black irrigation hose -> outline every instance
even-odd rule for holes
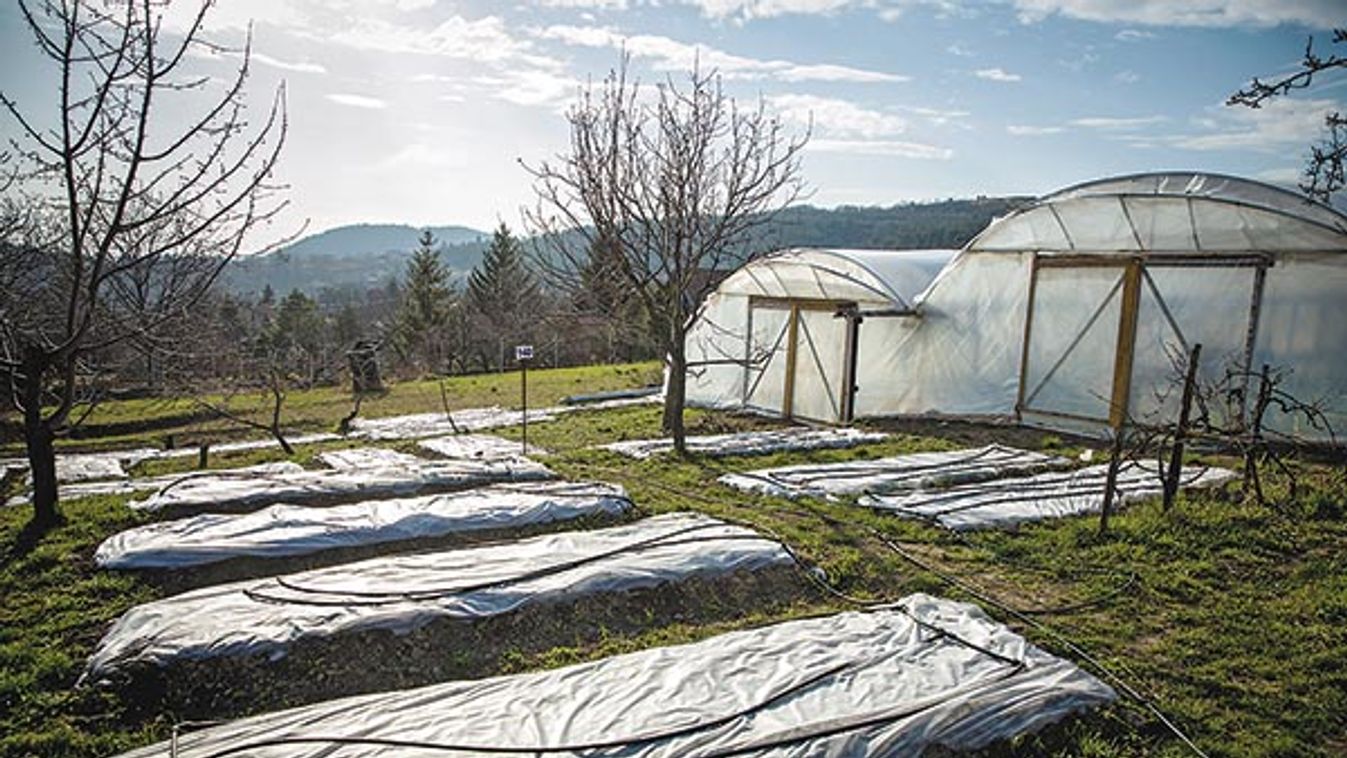
[[[838,479],[855,478],[880,474],[891,474],[897,476],[904,476],[951,466],[970,466],[994,453],[1012,452],[995,445],[990,445],[962,458],[948,459],[933,463],[918,464],[900,468],[879,465],[859,466],[847,461],[809,466],[804,465],[780,467],[774,474],[770,469],[765,475],[752,472],[734,472],[738,475],[772,482],[794,484],[782,476],[787,474],[793,479],[802,481],[807,484],[820,479],[834,478]],[[1013,455],[1000,460],[1015,460],[1019,456]],[[936,453],[953,451],[930,451]]]
[[[981,601],[993,606],[1048,635],[1100,672],[1126,695],[1145,708],[1165,727],[1197,755],[1206,758],[1206,754],[1150,700],[1105,666],[1101,662],[1075,642],[1028,614],[991,597],[954,576],[935,568],[903,549],[878,530],[870,529],[873,534],[892,551],[914,565]]]
[[[776,541],[758,534],[721,535],[697,537],[684,539],[668,539],[682,533],[725,524],[716,524],[694,527],[597,554],[501,579],[449,588],[418,591],[393,591],[373,592],[353,590],[328,590],[306,587],[289,582],[283,576],[272,579],[281,587],[299,593],[350,598],[380,598],[372,600],[318,600],[268,596],[265,592],[254,589],[243,590],[244,595],[255,601],[289,605],[304,605],[326,607],[377,607],[410,602],[430,601],[517,584],[560,573],[625,554],[676,545],[707,542],[748,541]]]
[[[1104,471],[1081,477],[1065,474],[1053,479],[1044,479],[1019,486],[1014,494],[980,500],[932,512],[919,511],[914,507],[888,505],[881,502],[870,507],[876,510],[893,512],[918,518],[933,520],[945,515],[996,505],[1035,501],[1047,497],[1080,497],[1103,493],[1103,487],[1107,485]],[[933,494],[920,505],[927,505],[990,493],[985,491],[979,492],[980,485],[964,485]],[[1125,480],[1120,478],[1115,484],[1120,494],[1126,495],[1125,489],[1130,485],[1143,484],[1157,474],[1144,470],[1139,474],[1128,473],[1129,478]],[[1179,483],[1181,488],[1189,486],[1206,474],[1208,469],[1203,468],[1195,475]],[[1080,490],[1073,492],[1070,485],[1080,485]]]
[[[1018,674],[1023,669],[1015,669],[962,688],[951,691],[917,706],[867,718],[848,721],[829,727],[757,742],[736,748],[727,748],[698,756],[698,758],[725,758],[782,747],[892,723],[921,714],[961,696],[968,690],[988,684],[1007,680]]]
[[[207,754],[206,758],[220,758],[261,748],[305,744],[352,745],[491,754],[536,754],[588,752],[629,748],[672,740],[716,729],[764,710],[776,703],[846,671],[860,670],[897,654],[896,652],[836,665],[779,690],[763,700],[711,720],[649,734],[619,739],[551,746],[468,745],[372,737],[325,736],[319,735],[259,740]],[[720,758],[833,735],[899,720],[936,707],[964,693],[966,686],[916,707],[857,722],[759,743],[743,748],[722,749],[705,754],[704,758]],[[1022,672],[1027,664],[1014,660],[1008,671],[994,678],[976,683],[979,687],[989,682],[1007,679]]]

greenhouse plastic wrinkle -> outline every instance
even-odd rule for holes
[[[279,656],[300,639],[379,629],[403,634],[439,619],[472,620],[496,616],[535,604],[558,602],[588,594],[626,591],[694,578],[788,564],[793,560],[781,545],[752,531],[697,514],[668,514],[609,529],[554,534],[490,546],[385,557],[278,577],[231,583],[197,590],[131,608],[111,627],[88,662],[85,678],[94,678],[132,663],[164,666],[180,659],[194,660],[259,654]]]
[[[173,746],[165,742],[128,753],[127,758],[175,755],[180,758],[202,758],[224,754],[257,756],[472,755],[487,751],[521,754],[608,755],[691,758],[746,754],[765,756],[914,756],[937,746],[957,751],[971,750],[1034,731],[1076,713],[1112,702],[1115,692],[1074,665],[1038,649],[973,606],[916,593],[889,610],[844,613],[726,634],[693,644],[651,649],[560,669],[355,697],[262,715],[180,735]]]
[[[790,498],[810,496],[830,498],[847,495],[915,490],[949,486],[956,483],[1019,476],[1046,470],[1068,468],[1072,463],[1060,457],[993,444],[980,448],[906,454],[878,459],[821,464],[809,464],[757,470],[721,476],[721,482],[742,490]]]
[[[630,502],[621,486],[598,483],[543,482],[492,486],[454,493],[362,502],[348,505],[316,508],[281,504],[245,514],[203,514],[179,520],[155,523],[118,533],[101,543],[94,556],[99,567],[114,569],[163,569],[196,566],[245,556],[274,557],[301,555],[332,549],[484,531],[518,529],[526,526],[596,516],[618,516],[630,509]]]

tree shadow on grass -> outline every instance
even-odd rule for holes
[[[8,566],[12,562],[27,556],[39,545],[44,537],[52,531],[66,523],[63,515],[56,518],[41,520],[35,518],[28,521],[24,527],[0,544],[0,567]]]

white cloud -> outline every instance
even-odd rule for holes
[[[958,123],[972,114],[968,111],[963,110],[941,109],[926,107],[900,106],[901,110],[921,117],[934,126],[944,126],[950,124],[963,125]]]
[[[297,72],[322,74],[327,72],[326,68],[319,64],[306,61],[292,62],[277,59],[262,53],[254,52],[251,56],[252,60],[265,65],[284,70]]]
[[[909,77],[833,64],[798,64],[790,61],[744,57],[706,46],[686,43],[663,36],[643,34],[625,35],[610,27],[555,25],[534,31],[537,37],[573,46],[610,48],[624,50],[635,58],[649,59],[653,68],[662,71],[688,71],[698,64],[704,70],[715,70],[728,79],[760,79],[771,78],[788,82],[816,81],[870,83],[907,81]]]
[[[344,93],[334,93],[325,95],[327,99],[338,104],[351,107],[370,109],[383,109],[387,107],[387,103],[383,100],[376,98],[360,95]]]
[[[729,19],[748,20],[795,14],[803,15],[829,13],[837,11],[847,6],[855,4],[855,0],[680,0],[685,4],[697,7],[703,15],[709,18],[721,20]]]
[[[804,94],[787,94],[767,97],[767,104],[785,121],[804,126],[812,124],[819,135],[871,139],[902,134],[907,128],[907,120],[895,115],[861,107],[849,101]]]
[[[1176,147],[1200,151],[1215,150],[1246,150],[1279,151],[1289,148],[1305,148],[1321,135],[1325,112],[1341,107],[1337,102],[1330,100],[1309,100],[1279,99],[1268,103],[1258,109],[1220,106],[1211,120],[1198,121],[1211,129],[1208,133],[1172,137],[1169,143]]]
[[[1156,37],[1154,33],[1147,31],[1132,29],[1122,29],[1114,35],[1115,39],[1122,42],[1134,42],[1146,39],[1152,39]]]
[[[1240,26],[1272,27],[1281,24],[1297,24],[1326,29],[1347,24],[1347,3],[1338,0],[1018,0],[1012,0],[1021,20],[1026,23],[1033,23],[1054,15],[1089,21],[1161,26],[1231,27]]]
[[[395,6],[397,10],[404,11],[413,11],[426,9],[435,5],[438,0],[395,0]]]
[[[1059,133],[1063,131],[1063,127],[1057,126],[1009,125],[1007,125],[1006,131],[1013,136],[1041,136],[1055,134]]]
[[[1288,185],[1295,185],[1303,179],[1303,169],[1298,167],[1284,167],[1265,170],[1254,175],[1254,178],[1259,179],[1263,181]]]
[[[489,62],[498,62],[523,56],[531,46],[525,41],[517,40],[510,35],[503,20],[494,16],[470,20],[460,16],[453,16],[429,30],[390,23],[376,18],[361,19],[349,27],[324,36],[328,40],[359,49],[396,53],[426,54]]]
[[[919,143],[893,140],[852,140],[830,139],[810,139],[805,148],[811,151],[873,155],[928,160],[947,160],[953,157],[954,153],[952,149]]]
[[[1141,77],[1136,72],[1129,70],[1122,70],[1113,75],[1113,81],[1123,84],[1133,84],[1139,81]]]
[[[1134,130],[1168,121],[1167,116],[1159,115],[1139,117],[1087,117],[1074,119],[1069,122],[1070,126],[1113,131],[1123,131]]]
[[[1001,82],[1016,82],[1021,81],[1021,75],[1010,73],[998,67],[992,67],[994,68],[980,69],[974,72],[975,77],[987,80]]]
[[[618,10],[616,11],[626,10],[629,6],[628,0],[536,0],[541,6],[553,8],[576,9]]]
[[[510,71],[499,76],[477,78],[474,83],[484,86],[494,97],[517,105],[530,106],[559,106],[569,101],[581,84],[579,80],[566,76],[557,75],[547,71],[535,70]]]
[[[948,46],[945,51],[950,54],[959,57],[972,57],[974,52],[956,43]]]
[[[392,154],[370,165],[370,169],[380,173],[409,171],[414,172],[425,172],[429,169],[455,169],[463,167],[466,163],[461,154],[453,151],[444,144],[429,145],[424,143],[416,142],[405,145]]]

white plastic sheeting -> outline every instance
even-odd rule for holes
[[[415,467],[425,463],[425,459],[410,454],[384,448],[365,447],[325,451],[318,454],[317,459],[328,467],[336,470],[357,472],[370,469]]]
[[[276,448],[281,447],[276,439],[262,439],[260,440],[248,440],[210,444],[210,452],[214,454],[244,452]],[[286,435],[286,442],[294,446],[321,443],[342,439],[339,435],[331,433],[312,433],[299,435]],[[172,449],[156,451],[152,458],[177,458],[194,457],[199,454],[199,446],[186,446]]]
[[[440,456],[448,458],[469,459],[493,459],[517,457],[524,454],[522,443],[494,435],[478,434],[463,434],[422,440],[418,443],[419,447]],[[528,454],[547,454],[543,449],[530,445],[528,449]]]
[[[155,477],[92,481],[61,485],[58,493],[66,500],[84,497],[107,495],[131,495],[179,486],[185,481],[196,478],[215,478],[223,476],[268,477],[280,474],[292,474],[305,472],[304,466],[288,461],[250,465],[245,467],[196,471],[164,475]],[[11,498],[6,504],[10,506],[26,505],[31,503],[31,492]]]
[[[791,498],[811,496],[828,498],[865,493],[901,492],[947,487],[958,483],[990,480],[1070,467],[1071,462],[1061,457],[993,444],[979,448],[906,454],[878,459],[778,467],[725,475],[719,478],[722,483],[746,491]],[[1001,482],[993,482],[989,487],[1008,486]]]
[[[847,448],[867,443],[884,441],[889,435],[878,432],[870,432],[854,429],[821,429],[805,427],[793,427],[779,430],[753,431],[701,436],[690,436],[685,439],[687,451],[712,456],[757,455],[781,452]],[[656,439],[623,441],[605,444],[600,447],[634,458],[643,459],[674,450],[671,438]]]
[[[94,678],[134,662],[165,666],[176,659],[199,659],[256,654],[283,655],[287,646],[300,639],[375,629],[404,633],[439,619],[478,619],[506,613],[527,605],[559,601],[581,595],[629,590],[692,578],[789,563],[793,560],[781,545],[746,529],[697,514],[668,514],[609,529],[555,534],[491,546],[380,558],[285,576],[209,587],[132,608],[113,625],[87,663],[86,676]]]
[[[488,407],[454,410],[448,417],[443,413],[426,413],[368,419],[359,417],[352,422],[350,436],[374,440],[400,440],[452,435],[522,424],[523,415],[521,411],[492,406]],[[654,395],[644,395],[637,397],[621,397],[587,404],[529,408],[528,419],[530,424],[550,421],[562,414],[648,405],[662,402],[662,397]]]
[[[244,556],[273,557],[302,555],[325,550],[491,530],[519,529],[526,526],[602,515],[617,516],[629,510],[631,503],[621,486],[598,483],[547,482],[489,486],[461,492],[408,498],[368,501],[349,505],[317,508],[281,504],[241,515],[208,514],[147,525],[118,533],[103,542],[94,555],[99,567],[115,569],[159,569],[195,566]]]
[[[949,529],[964,530],[1004,527],[1021,523],[1097,512],[1101,511],[1108,464],[1101,464],[1069,472],[1042,473],[1031,477],[962,484],[942,491],[920,491],[902,494],[866,495],[858,500],[859,505],[935,522]],[[1129,462],[1119,467],[1114,503],[1118,507],[1135,500],[1161,495],[1164,488],[1154,464]],[[1185,467],[1180,474],[1181,487],[1194,488],[1214,486],[1237,477],[1234,472],[1220,468]]]
[[[523,412],[493,406],[491,407],[456,410],[447,416],[443,413],[414,414],[371,419],[357,418],[352,421],[350,436],[376,440],[394,440],[451,435],[466,431],[474,431],[522,424]],[[552,420],[555,416],[554,409],[530,409],[528,413],[529,423],[539,423]]]
[[[915,593],[891,610],[845,613],[726,634],[692,644],[651,649],[559,669],[349,698],[258,716],[198,731],[127,754],[127,758],[199,758],[222,753],[307,758],[333,755],[461,755],[508,751],[520,754],[621,755],[661,758],[735,755],[848,757],[921,755],[929,748],[973,750],[1032,731],[1117,698],[1110,688],[1072,664],[1035,647],[973,606]]]
[[[264,475],[250,473],[212,472],[185,479],[161,489],[145,499],[127,503],[134,509],[154,511],[174,507],[193,508],[235,509],[248,505],[285,502],[299,504],[335,499],[371,498],[413,494],[427,488],[461,488],[505,481],[530,481],[554,478],[552,472],[540,464],[526,459],[490,461],[422,461],[413,466],[394,466],[357,470],[303,470]]]
[[[1130,365],[1128,416],[1152,423],[1174,423],[1179,372],[1173,364],[1199,342],[1204,346],[1200,378],[1209,385],[1230,370],[1256,372],[1263,363],[1286,372],[1281,388],[1304,401],[1319,401],[1335,431],[1347,424],[1347,298],[1347,216],[1288,191],[1251,181],[1207,174],[1165,173],[1115,178],[1081,185],[1039,200],[993,223],[947,264],[921,294],[909,298],[898,292],[906,275],[890,273],[851,251],[826,251],[826,256],[850,258],[823,271],[809,263],[824,252],[792,251],[745,266],[705,300],[700,320],[688,334],[688,399],[693,405],[750,409],[826,421],[838,420],[846,365],[856,363],[854,417],[925,415],[1010,417],[1071,432],[1102,433],[1114,395],[1115,368]],[[1126,266],[1143,261],[1135,346],[1118,345],[1120,326],[1132,316],[1121,307]],[[846,332],[830,314],[835,299],[853,299],[862,310],[916,311],[910,315],[871,315],[860,324],[854,356],[847,353]],[[1266,417],[1271,428],[1328,441],[1328,431],[1274,410]],[[866,286],[833,287],[837,272],[878,273],[878,284],[856,273]],[[793,363],[786,360],[791,334],[797,335]],[[874,304],[874,293],[887,293],[885,303]]]
[[[55,458],[57,479],[59,483],[70,483],[109,479],[121,479],[129,476],[124,469],[154,456],[158,451],[150,448],[93,453],[59,454]]]

